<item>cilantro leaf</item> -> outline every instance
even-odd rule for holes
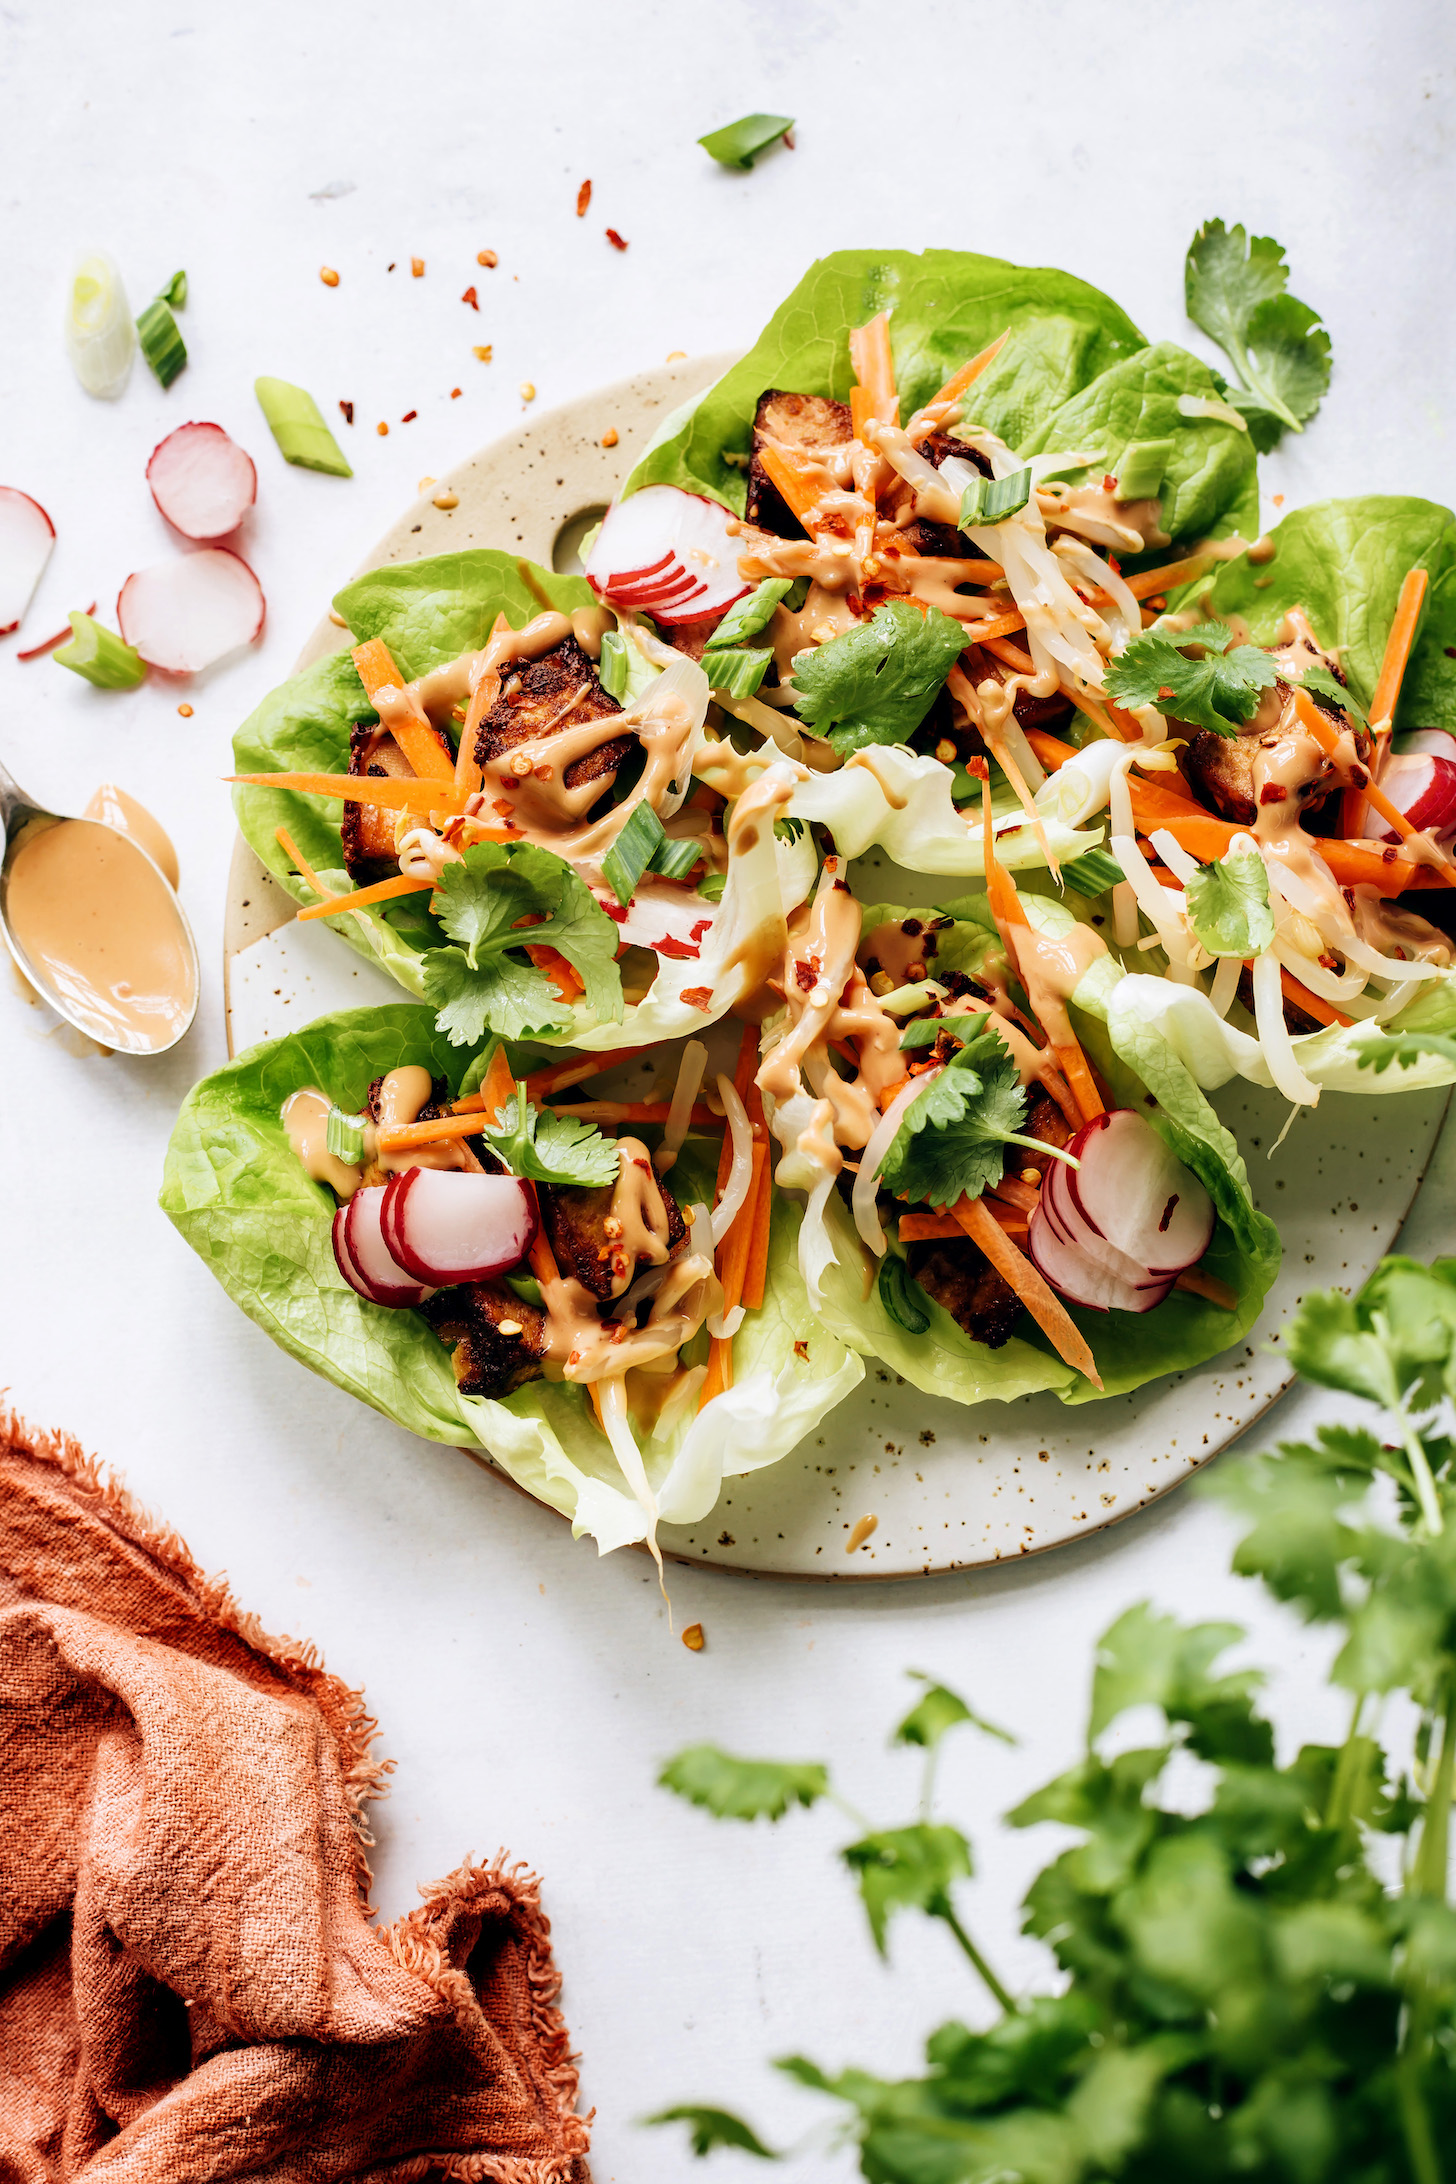
[[[1150,631],[1134,638],[1109,668],[1105,683],[1109,694],[1124,706],[1152,704],[1168,715],[1229,737],[1256,712],[1262,692],[1279,680],[1279,669],[1271,654],[1253,646],[1232,646],[1232,632],[1222,622],[1210,621],[1172,637]],[[1202,648],[1206,656],[1194,661],[1183,648],[1194,644]]]
[[[892,1742],[932,1749],[950,1729],[968,1723],[1009,1745],[1017,1741],[1010,1733],[979,1716],[956,1694],[920,1672],[912,1671],[912,1675],[926,1686],[923,1696],[893,1732]]]
[[[568,1114],[531,1106],[523,1084],[517,1082],[515,1099],[499,1110],[498,1122],[486,1125],[482,1135],[516,1177],[553,1185],[599,1186],[615,1182],[619,1168],[616,1140],[605,1137],[599,1129]]]
[[[725,2110],[707,2106],[685,2104],[667,2108],[646,2118],[649,2127],[678,2122],[688,2123],[691,2151],[701,2158],[718,2146],[732,2147],[770,2161],[784,2158],[762,2142],[748,2124]]]
[[[751,169],[757,157],[793,129],[793,117],[751,114],[708,134],[696,140],[718,163],[742,169]]]
[[[987,1060],[984,1041],[962,1049],[910,1104],[881,1170],[882,1187],[913,1202],[939,1206],[956,1203],[961,1197],[978,1198],[1004,1171],[1003,1145],[1015,1142],[1043,1152],[1046,1147],[1017,1133],[1027,1111],[1027,1098],[1014,1063],[1004,1054]]]
[[[489,1030],[509,1039],[569,1026],[574,1017],[552,980],[525,955],[526,945],[554,947],[583,979],[585,1003],[601,1021],[620,1022],[624,1014],[620,977],[616,969],[617,929],[569,865],[553,854],[529,844],[479,844],[465,851],[463,860],[445,865],[438,886],[440,924],[458,947],[428,951],[424,965],[424,997],[438,1006],[437,1026],[456,1044],[474,1044]],[[542,920],[522,931],[520,921],[531,916]]]
[[[1456,1039],[1452,1035],[1415,1030],[1389,1033],[1379,1046],[1362,1050],[1357,1057],[1358,1067],[1372,1069],[1380,1075],[1396,1061],[1405,1070],[1428,1056],[1456,1065]]]
[[[795,1803],[809,1808],[829,1791],[827,1770],[819,1763],[786,1763],[738,1758],[709,1743],[686,1748],[665,1764],[658,1777],[659,1785],[722,1818],[753,1820],[764,1816],[777,1822]]]
[[[966,641],[960,624],[934,607],[925,617],[904,600],[882,604],[871,619],[818,647],[796,655],[793,672],[796,711],[845,758],[866,746],[904,744],[926,714]]]
[[[954,1881],[969,1877],[971,1870],[970,1846],[960,1831],[949,1825],[921,1825],[873,1832],[844,1848],[840,1855],[858,1878],[862,1899],[877,1950],[884,1956],[889,1917],[903,1909],[919,1909],[931,1916],[944,1917],[951,1913],[950,1890]]]
[[[1249,237],[1241,224],[1228,229],[1220,219],[1204,223],[1188,249],[1185,270],[1185,298],[1189,317],[1225,351],[1244,385],[1233,393],[1234,406],[1247,418],[1259,452],[1268,452],[1286,426],[1299,431],[1316,410],[1330,380],[1330,344],[1317,313],[1287,293],[1288,273],[1282,246],[1270,237]]]
[[[1186,884],[1190,920],[1199,942],[1210,955],[1245,958],[1262,953],[1273,942],[1274,928],[1267,870],[1261,856],[1231,851],[1216,863],[1202,867]]]
[[[1352,691],[1340,683],[1332,673],[1317,664],[1306,668],[1296,680],[1301,687],[1328,697],[1362,723],[1369,721],[1366,711]]]

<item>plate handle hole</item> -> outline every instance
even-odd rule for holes
[[[594,503],[577,512],[565,521],[557,532],[552,548],[551,563],[554,572],[563,575],[582,575],[584,566],[583,546],[589,534],[597,528],[607,511],[607,503]]]

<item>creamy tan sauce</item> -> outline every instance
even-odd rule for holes
[[[389,1072],[381,1082],[377,1099],[379,1129],[389,1129],[414,1123],[432,1097],[431,1073],[420,1065],[408,1065]],[[415,1167],[443,1170],[476,1169],[479,1165],[463,1140],[446,1140],[384,1154],[373,1154],[378,1166],[389,1174]],[[373,1153],[373,1132],[367,1138]]]
[[[154,816],[117,784],[106,782],[99,786],[85,808],[83,817],[101,822],[127,835],[151,856],[174,890],[180,884],[177,853],[171,840]]]
[[[1088,968],[1109,951],[1098,933],[1089,926],[1077,924],[1060,937],[1041,932],[1028,925],[1011,927],[1009,934],[1017,966],[1033,1014],[1042,1026],[1053,1047],[1071,1045],[1073,1034],[1066,1004]]]
[[[363,1165],[347,1163],[328,1151],[326,1141],[328,1117],[333,1104],[326,1095],[315,1086],[294,1091],[283,1104],[281,1116],[291,1149],[311,1179],[329,1186],[343,1200],[350,1199],[362,1181]]]
[[[26,829],[10,866],[6,904],[9,928],[41,985],[88,1034],[106,1047],[150,1053],[171,1045],[184,1029],[196,1005],[196,973],[174,894],[164,878],[123,834],[90,820],[64,819]]]

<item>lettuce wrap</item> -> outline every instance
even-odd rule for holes
[[[414,1434],[445,1445],[480,1446],[517,1483],[596,1539],[601,1552],[647,1538],[648,1527],[580,1386],[537,1380],[500,1403],[459,1394],[447,1349],[417,1312],[372,1306],[342,1280],[331,1247],[332,1194],[307,1176],[284,1133],[279,1110],[287,1095],[312,1083],[347,1110],[362,1108],[372,1079],[391,1069],[417,1063],[459,1090],[474,1060],[435,1028],[428,1008],[403,1004],[325,1016],[301,1032],[256,1047],[196,1085],[182,1108],[168,1148],[160,1204],[240,1307],[291,1356]],[[661,1441],[643,1437],[642,1451],[662,1522],[693,1523],[711,1511],[724,1478],[763,1467],[786,1455],[864,1375],[860,1356],[815,1321],[797,1270],[798,1210],[789,1199],[775,1198],[764,1305],[745,1319],[733,1342],[734,1385]],[[673,1179],[684,1195],[710,1199],[717,1154],[689,1136]]]

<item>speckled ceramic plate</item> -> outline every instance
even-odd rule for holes
[[[1128,1395],[1069,1409],[1046,1395],[973,1409],[929,1398],[870,1362],[864,1384],[785,1462],[728,1484],[712,1516],[697,1528],[665,1527],[661,1544],[681,1559],[762,1574],[847,1580],[910,1576],[989,1563],[1049,1548],[1128,1516],[1174,1486],[1249,1426],[1280,1395],[1290,1377],[1272,1341],[1306,1288],[1358,1285],[1393,1242],[1426,1169],[1446,1108],[1445,1092],[1381,1098],[1382,1129],[1369,1128],[1370,1101],[1328,1093],[1269,1160],[1286,1111],[1278,1096],[1234,1084],[1213,1102],[1244,1148],[1259,1206],[1277,1220],[1285,1243],[1283,1267],[1256,1330],[1226,1356]],[[453,511],[419,500],[361,565],[366,569],[469,545],[503,548],[562,569],[576,567],[575,546],[664,415],[726,368],[728,356],[658,368],[538,418],[482,451],[438,483],[459,496]],[[230,1046],[235,1052],[338,1008],[400,999],[400,989],[322,928],[294,923],[292,903],[239,839],[229,879],[224,961]],[[925,881],[903,879],[874,855],[863,861],[868,899],[928,900]],[[298,665],[342,646],[343,634],[323,618]],[[599,443],[609,424],[620,436],[610,451]]]

